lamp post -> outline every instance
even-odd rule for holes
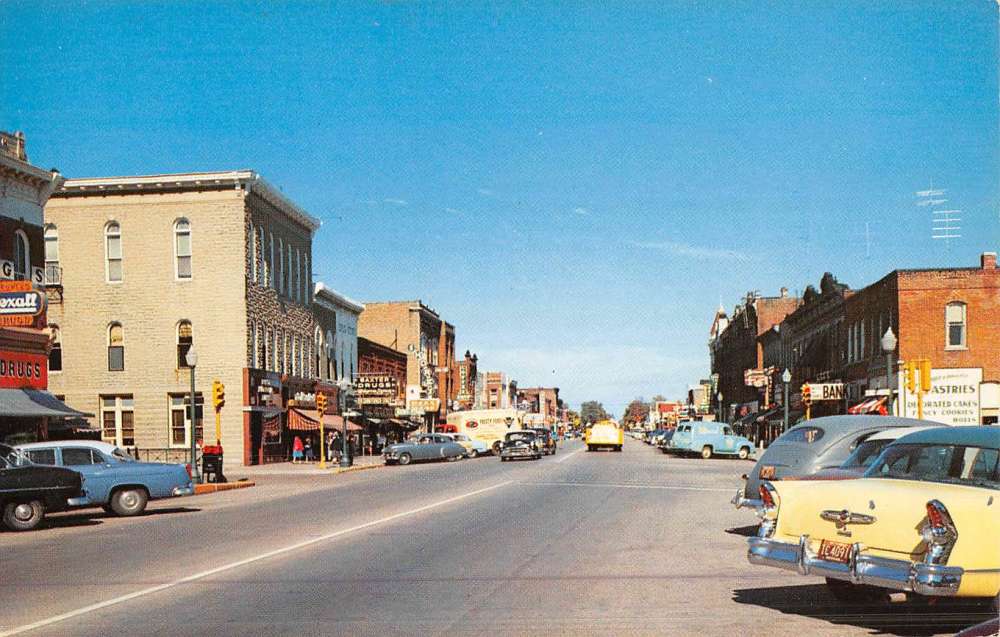
[[[722,408],[723,400],[723,394],[720,390],[716,395],[718,402],[718,414],[717,419],[721,421],[723,418],[722,412],[723,406]]]
[[[792,376],[789,370],[786,368],[783,372],[781,377],[784,387],[784,393],[783,408],[784,412],[783,427],[783,431],[787,431],[789,424],[789,384],[792,380]]]
[[[199,468],[197,463],[196,446],[196,400],[195,377],[195,369],[197,364],[198,356],[192,344],[186,354],[185,359],[190,371],[190,449],[192,472],[192,477],[195,483],[201,483],[201,478]]]
[[[346,410],[347,398],[347,394],[351,387],[351,382],[345,378],[341,378],[336,384],[338,388],[338,400],[340,408],[340,412],[343,419],[342,454],[339,464],[341,468],[349,468],[352,464],[352,459],[349,454],[348,437],[348,414]]]
[[[880,343],[883,351],[886,355],[886,361],[887,369],[886,373],[889,409],[889,414],[894,416],[893,401],[892,379],[893,373],[893,353],[898,345],[898,340],[892,330],[890,325],[881,339]]]

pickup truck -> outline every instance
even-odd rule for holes
[[[36,465],[30,462],[24,454],[9,446],[0,444],[0,509],[4,525],[12,531],[27,531],[36,528],[42,521],[46,512],[64,510],[68,507],[67,499],[81,497],[83,480],[81,474],[69,469]]]
[[[621,451],[624,441],[624,431],[618,424],[612,421],[602,421],[595,424],[586,430],[585,437],[585,443],[587,446],[587,451],[591,451],[601,448],[609,448],[617,452]]]

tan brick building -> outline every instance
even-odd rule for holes
[[[407,381],[406,396],[408,409],[414,405],[414,401],[438,400],[436,419],[429,417],[429,421],[444,422],[449,411],[448,398],[453,392],[452,385],[454,381],[452,373],[455,350],[455,331],[453,326],[445,321],[433,310],[418,300],[410,301],[365,303],[358,322],[358,335],[375,342],[407,354]]]
[[[310,308],[313,288],[311,279],[312,237],[320,223],[251,171],[236,171],[67,180],[45,207],[47,227],[58,237],[57,266],[62,274],[62,298],[50,305],[50,322],[60,327],[63,369],[50,375],[52,390],[95,415],[104,439],[124,446],[175,451],[180,458],[191,443],[184,401],[191,388],[185,354],[191,346],[197,351],[196,390],[209,403],[213,378],[226,384],[226,402],[222,412],[222,442],[228,459],[254,463],[283,456],[285,443],[278,426],[288,394],[310,386],[314,363],[316,323]],[[203,435],[207,444],[214,443],[212,416],[206,408]],[[263,390],[275,394],[262,401]]]

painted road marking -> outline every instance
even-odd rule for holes
[[[224,572],[344,536],[368,528],[380,525],[446,505],[512,484],[512,479],[494,485],[449,498],[413,509],[330,533],[251,557],[217,567],[155,586],[87,606],[29,624],[23,625],[4,632],[0,632],[0,637],[9,637],[54,624],[128,601],[149,595]]]
[[[581,452],[584,449],[579,449],[563,456],[555,461],[556,463],[560,463],[570,458],[576,454]]]
[[[571,482],[520,482],[519,485],[532,486],[558,486],[581,487],[608,488],[656,489],[659,490],[678,490],[699,491],[732,493],[733,489],[686,486],[676,485],[651,485],[616,483],[593,483]]]

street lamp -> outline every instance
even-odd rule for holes
[[[787,431],[789,424],[789,384],[792,380],[792,376],[789,370],[786,368],[783,372],[781,378],[784,385],[784,398],[783,402],[784,416],[784,422],[783,431]]]
[[[893,397],[892,384],[893,366],[892,357],[898,343],[898,339],[893,332],[890,325],[881,339],[880,343],[883,351],[886,355],[887,372],[886,370],[889,410],[889,414],[893,416]]]
[[[349,468],[352,464],[352,459],[349,454],[348,439],[348,414],[346,410],[346,404],[347,394],[351,387],[351,383],[347,378],[342,378],[335,383],[338,388],[338,400],[340,408],[340,412],[343,419],[342,454],[340,461],[340,468]]]
[[[198,357],[193,345],[188,350],[185,356],[185,359],[190,371],[190,449],[192,472],[193,480],[197,483],[201,483],[200,471],[197,463],[196,446],[196,404],[195,373]]]
[[[722,408],[723,394],[720,390],[716,395],[718,402],[718,415],[717,420],[723,420],[722,412]]]

